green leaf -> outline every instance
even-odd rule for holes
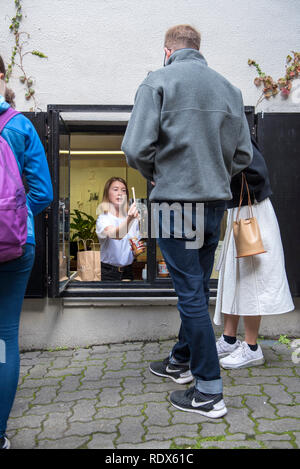
[[[37,56],[41,58],[48,58],[45,54],[39,51],[35,50],[30,52],[32,53],[30,54]]]

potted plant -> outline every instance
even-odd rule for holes
[[[76,260],[77,254],[77,243],[80,239],[84,240],[88,239],[92,239],[96,243],[98,243],[98,238],[96,232],[96,219],[92,216],[82,211],[75,209],[71,214],[71,218],[72,222],[70,224],[71,233],[70,242],[70,255],[75,257]]]

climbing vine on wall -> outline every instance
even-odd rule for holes
[[[289,96],[292,88],[292,82],[295,78],[300,77],[300,53],[298,52],[292,51],[293,57],[290,55],[286,56],[285,76],[280,78],[276,81],[269,75],[263,73],[258,63],[251,59],[248,60],[248,65],[256,68],[258,75],[259,76],[254,79],[254,83],[257,87],[261,87],[263,84],[263,91],[256,105],[256,106],[264,99],[268,99],[272,96],[274,97],[279,93],[286,98]]]
[[[45,54],[37,50],[27,50],[28,42],[31,36],[26,32],[20,31],[20,27],[23,17],[21,0],[14,0],[16,11],[15,16],[11,19],[11,23],[9,27],[10,31],[14,36],[14,41],[15,43],[12,52],[11,58],[7,68],[6,79],[8,83],[15,66],[20,70],[21,74],[19,77],[20,82],[25,85],[25,97],[27,101],[32,100],[34,103],[35,110],[37,106],[35,95],[35,91],[33,87],[34,83],[33,77],[28,75],[27,71],[25,71],[25,67],[24,60],[27,55],[31,55],[36,56],[42,59],[47,58]]]

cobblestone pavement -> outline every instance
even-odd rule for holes
[[[173,340],[148,343],[139,342],[97,346],[68,350],[26,352],[21,354],[21,375],[17,394],[7,430],[13,448],[59,448],[154,449],[187,448],[248,448],[287,449],[300,448],[300,364],[296,364],[291,360],[292,349],[275,341],[262,340],[261,343],[266,360],[265,365],[241,370],[222,370],[225,400],[229,413],[221,419],[213,420],[194,414],[180,411],[171,406],[169,399],[170,391],[184,388],[168,379],[162,379],[151,374],[148,369],[150,361],[165,358],[173,344]]]

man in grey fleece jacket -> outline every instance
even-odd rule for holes
[[[193,221],[198,202],[204,202],[204,246],[198,250],[186,249],[184,232],[180,240],[174,236],[171,212],[171,235],[170,239],[159,237],[158,241],[178,296],[178,306],[182,322],[179,334],[179,339],[166,361],[150,363],[150,371],[159,376],[168,377],[181,385],[196,379],[196,386],[185,392],[177,391],[171,394],[171,403],[179,409],[198,413],[214,418],[222,416],[227,412],[222,394],[222,384],[213,331],[208,312],[209,280],[214,260],[214,253],[218,243],[220,226],[224,211],[224,201],[232,198],[230,187],[231,178],[250,164],[252,159],[252,148],[249,129],[246,119],[241,91],[221,75],[207,66],[206,60],[200,52],[200,35],[192,26],[181,25],[168,29],[165,38],[165,52],[166,66],[148,75],[137,91],[133,110],[122,145],[128,164],[139,171],[145,178],[151,181],[154,187],[150,195],[150,202],[181,202],[193,202]]]

